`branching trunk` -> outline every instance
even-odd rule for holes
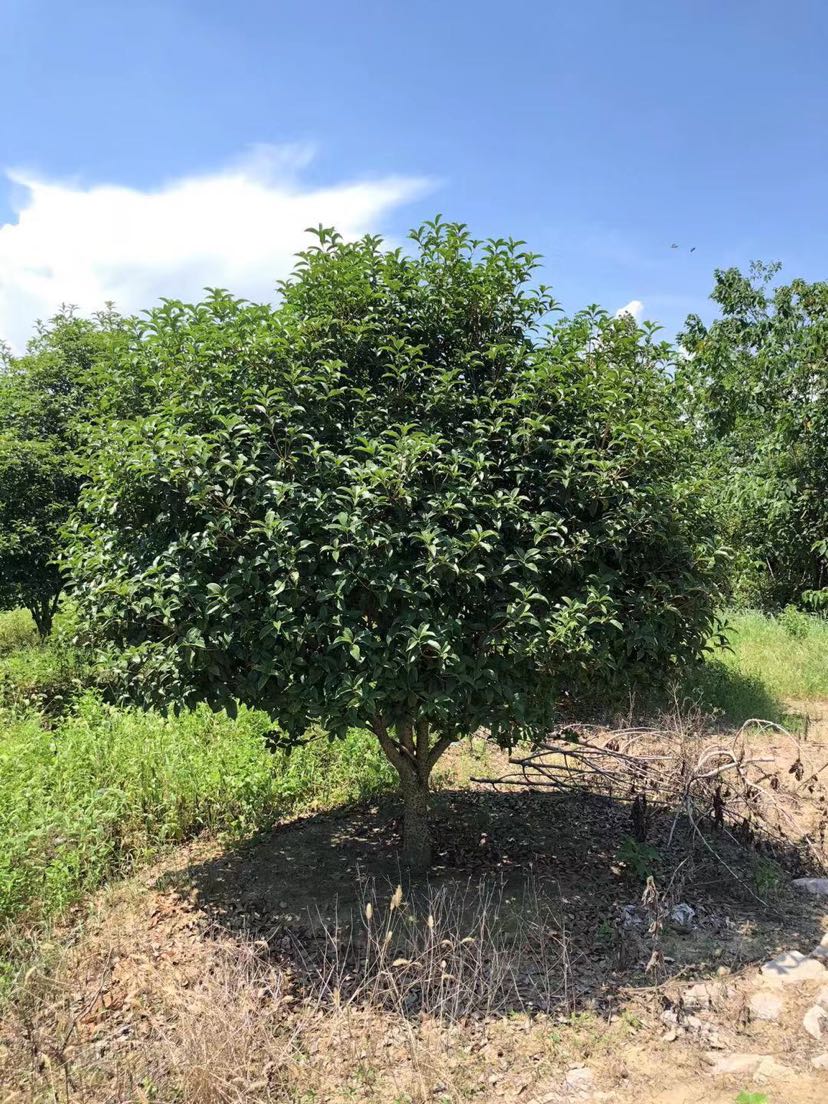
[[[424,721],[403,720],[397,724],[392,734],[383,720],[376,719],[374,729],[383,750],[399,775],[401,792],[404,804],[402,862],[413,874],[424,874],[431,865],[431,837],[428,812],[429,800],[429,781],[434,765],[453,741],[446,737],[441,738],[431,747],[429,740],[429,725]]]
[[[60,590],[49,597],[33,600],[28,607],[36,626],[39,635],[42,641],[50,635],[53,625],[53,621],[60,597]]]

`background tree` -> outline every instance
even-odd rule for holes
[[[152,413],[118,428],[83,493],[69,558],[78,603],[93,640],[111,643],[128,692],[148,702],[245,702],[268,709],[289,740],[317,721],[335,738],[352,726],[371,728],[399,775],[405,804],[404,858],[417,871],[429,864],[428,787],[433,766],[454,740],[483,726],[504,743],[544,730],[562,696],[584,686],[612,685],[642,669],[650,682],[675,664],[699,655],[711,631],[717,599],[718,560],[711,527],[687,464],[689,435],[678,421],[664,347],[631,322],[594,311],[547,325],[553,305],[546,290],[529,286],[536,259],[513,241],[474,242],[464,227],[433,222],[414,234],[414,255],[384,250],[376,237],[350,244],[324,229],[284,287],[280,309],[249,305],[217,291],[196,307],[170,302],[152,313],[128,353],[152,380]]]
[[[686,394],[686,407],[716,476],[710,483],[721,530],[734,550],[735,596],[744,603],[771,609],[805,600],[817,601],[828,580],[828,284],[795,280],[787,285],[773,285],[780,266],[755,264],[747,276],[735,269],[716,272],[712,298],[722,313],[709,327],[692,315],[680,339],[688,355],[678,376]]]
[[[41,636],[48,635],[62,589],[62,574],[56,562],[60,547],[60,531],[76,501],[83,478],[84,465],[97,421],[132,407],[127,388],[113,385],[110,372],[112,345],[122,331],[122,322],[110,309],[88,320],[80,317],[67,307],[40,329],[23,357],[5,356],[0,373],[0,608],[28,607]]]

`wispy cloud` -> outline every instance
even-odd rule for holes
[[[0,336],[21,350],[36,319],[50,316],[64,301],[91,312],[112,299],[120,311],[131,312],[150,306],[160,297],[198,298],[204,286],[225,286],[238,295],[262,299],[272,298],[275,282],[290,271],[296,251],[306,243],[305,227],[318,224],[333,225],[348,238],[377,229],[390,211],[429,190],[429,181],[404,176],[347,181],[320,188],[302,181],[302,171],[313,154],[309,147],[261,147],[220,171],[178,179],[150,192],[102,183],[89,186],[48,180],[35,174],[18,170],[5,173],[19,198],[16,221],[0,226]]]

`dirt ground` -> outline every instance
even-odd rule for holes
[[[297,820],[233,848],[205,838],[178,850],[162,863],[102,893],[29,951],[31,964],[0,1024],[0,1076],[4,1104],[47,1101],[323,1104],[330,1102],[566,1104],[571,1101],[649,1104],[735,1104],[742,1092],[749,1104],[826,1104],[828,1069],[813,1065],[828,1049],[828,1016],[819,1040],[803,1029],[803,1018],[828,983],[824,959],[813,958],[813,978],[778,988],[779,1018],[763,1021],[751,1012],[751,998],[769,989],[760,964],[788,950],[811,953],[828,932],[828,898],[811,898],[790,888],[790,877],[807,872],[801,848],[773,856],[717,843],[717,855],[693,843],[691,828],[670,810],[654,818],[645,844],[633,846],[630,806],[586,789],[563,796],[545,791],[496,792],[469,782],[470,775],[497,774],[505,765],[497,754],[464,744],[445,763],[434,809],[435,867],[426,881],[410,885],[396,864],[401,811],[395,797]],[[828,708],[810,723],[810,740],[828,737]],[[692,923],[676,922],[671,911],[684,904],[693,908]]]

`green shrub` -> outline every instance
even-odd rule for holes
[[[661,862],[661,855],[658,849],[654,846],[645,842],[640,842],[628,836],[622,842],[618,850],[618,859],[638,880],[645,881],[648,877],[657,873]]]
[[[532,284],[537,258],[515,241],[475,242],[465,227],[435,221],[414,232],[411,252],[384,249],[376,237],[348,243],[328,229],[303,253],[275,311],[214,292],[196,307],[168,301],[142,322],[125,357],[155,389],[151,415],[112,428],[84,491],[65,560],[88,640],[113,649],[113,661],[128,695],[149,704],[240,701],[267,710],[286,733],[301,735],[311,720],[337,736],[353,726],[371,728],[399,774],[405,800],[404,864],[420,871],[429,865],[428,795],[431,772],[450,743],[483,727],[504,744],[544,732],[564,696],[637,678],[651,685],[700,655],[715,624],[722,560],[700,489],[690,434],[677,413],[668,346],[654,340],[654,330],[594,309],[551,322],[549,291]]]
[[[241,836],[271,823],[277,815],[300,809],[315,809],[358,798],[386,784],[390,772],[372,736],[353,730],[336,746],[320,738],[291,752],[267,750],[269,721],[263,714],[242,708],[235,719],[202,707],[176,715],[115,708],[86,693],[73,712],[49,732],[34,713],[10,718],[0,740],[0,920],[25,914],[35,920],[58,912],[108,877],[131,868],[165,846],[206,829]]]
[[[65,307],[46,323],[39,323],[24,356],[0,356],[0,609],[28,608],[42,638],[50,634],[64,579],[56,561],[61,545],[61,529],[75,501],[83,481],[84,458],[95,436],[91,428],[99,417],[105,422],[118,412],[134,412],[138,389],[132,386],[132,371],[116,381],[111,377],[112,353],[123,330],[121,320],[110,308],[89,319],[80,318],[72,307]]]
[[[731,577],[735,604],[775,610],[791,602],[795,605],[821,603],[828,579],[828,377],[825,366],[828,337],[828,283],[793,279],[788,285],[778,282],[779,265],[753,264],[747,274],[733,268],[716,271],[712,298],[720,313],[709,325],[691,314],[678,341],[686,351],[676,376],[684,392],[688,422],[697,429],[699,449],[713,478],[708,485],[722,535],[731,547]]]
[[[778,619],[781,626],[789,636],[799,639],[805,638],[809,633],[811,621],[808,615],[793,605],[789,604],[781,612]]]

